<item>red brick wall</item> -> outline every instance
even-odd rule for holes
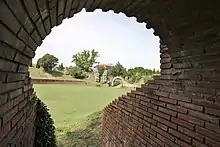
[[[61,24],[63,19],[72,17],[84,8],[89,12],[93,12],[96,9],[102,9],[104,12],[112,10],[116,13],[122,12],[129,17],[136,17],[137,22],[145,22],[148,29],[154,29],[154,35],[159,36],[163,42],[169,47],[169,55],[165,46],[161,46],[161,70],[162,75],[155,77],[152,82],[120,98],[108,106],[104,110],[102,133],[101,140],[102,146],[113,145],[129,147],[138,146],[185,146],[189,145],[202,146],[219,146],[220,130],[219,124],[220,108],[220,71],[219,73],[220,54],[219,47],[220,17],[219,0],[211,0],[207,1],[203,0],[159,0],[100,0],[0,0],[0,147],[17,146],[31,147],[33,142],[34,132],[35,104],[33,89],[29,79],[28,68],[35,53],[37,47],[41,45],[46,36],[50,34],[52,28]],[[146,58],[142,60],[148,62]]]
[[[34,122],[35,124],[35,107],[36,103],[35,98],[35,94],[31,84],[30,83],[30,79],[26,77],[25,81],[26,81],[23,86],[19,85],[19,82],[16,83],[15,86],[22,86],[22,87],[13,90],[6,94],[8,96],[1,97],[0,114],[1,118],[0,137],[1,142],[0,143],[0,147],[6,147],[9,145],[14,147],[16,146],[20,147],[24,146],[25,147],[32,146],[33,144],[35,133]],[[3,99],[7,99],[7,101],[5,100]]]
[[[174,70],[173,66],[180,67],[183,65],[173,65],[170,61],[171,59],[166,46],[161,45],[161,76],[156,76],[153,81],[146,85],[143,85],[135,90],[120,97],[107,106],[104,110],[104,114],[102,120],[101,146],[115,147],[116,146],[122,147],[151,146],[169,146],[176,147],[180,146],[184,147],[193,146],[211,146],[216,147],[220,146],[220,108],[219,110],[220,101],[214,101],[215,97],[207,93],[211,92],[206,84],[207,88],[200,88],[200,82],[195,86],[189,81],[179,80],[175,80],[176,73],[180,77],[184,77],[181,72]]]

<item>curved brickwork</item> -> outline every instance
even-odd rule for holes
[[[101,140],[102,146],[133,146],[220,146],[220,128],[219,124],[220,110],[220,88],[219,57],[220,53],[219,48],[220,17],[219,0],[202,1],[196,0],[192,1],[186,0],[165,0],[167,1],[151,0],[0,0],[0,114],[1,118],[0,131],[0,146],[32,146],[34,135],[35,103],[35,94],[29,79],[28,66],[34,56],[37,46],[41,45],[43,39],[51,32],[51,28],[61,24],[63,19],[72,17],[84,8],[89,12],[99,9],[105,11],[112,10],[116,13],[122,12],[129,17],[136,17],[138,22],[147,22],[147,28],[152,28],[156,31],[153,33],[161,38],[161,51],[161,63],[162,75],[155,77],[152,82],[120,98],[106,107],[104,111]]]

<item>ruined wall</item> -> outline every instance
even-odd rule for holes
[[[31,83],[34,84],[77,84],[86,85],[87,82],[83,80],[66,80],[52,79],[31,79]]]
[[[34,134],[35,104],[35,94],[29,79],[28,66],[35,55],[36,48],[41,45],[46,36],[50,34],[52,28],[61,24],[63,19],[72,17],[84,8],[89,12],[99,9],[106,11],[112,10],[116,13],[122,12],[129,17],[136,17],[138,22],[147,22],[147,29],[154,28],[154,35],[159,36],[163,44],[167,45],[169,49],[167,52],[166,47],[162,47],[161,63],[162,75],[156,77],[148,86],[144,85],[140,88],[120,98],[110,105],[104,110],[102,134],[101,142],[103,146],[107,145],[111,146],[115,145],[128,147],[137,144],[152,146],[185,146],[189,145],[202,146],[219,146],[220,138],[219,118],[220,114],[220,82],[219,61],[220,52],[219,47],[220,17],[219,0],[211,0],[207,1],[195,0],[168,0],[164,1],[154,0],[155,1],[147,0],[0,0],[0,120],[0,147],[15,146],[31,147],[33,142]]]
[[[161,76],[156,76],[148,85],[143,85],[135,90],[120,97],[110,104],[104,109],[104,115],[102,119],[102,123],[101,146],[115,147],[116,146],[123,147],[146,146],[169,146],[176,147],[180,146],[184,147],[193,146],[197,146],[202,147],[211,146],[215,147],[220,146],[220,107],[219,90],[213,88],[220,88],[220,86],[218,82],[205,81],[213,79],[212,80],[218,77],[218,73],[213,71],[215,73],[198,71],[199,72],[189,70],[190,64],[172,64],[170,56],[167,46],[161,45]],[[194,77],[196,81],[188,80],[190,74],[194,72],[198,73]],[[176,53],[175,57],[179,57],[181,53]]]

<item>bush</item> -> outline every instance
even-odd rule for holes
[[[50,115],[49,110],[45,104],[39,99],[37,99],[36,114],[35,126],[36,128],[35,138],[34,145],[36,147],[56,147],[56,142],[55,131],[54,122]]]
[[[74,67],[72,67],[70,73],[71,71],[71,76],[77,79],[83,79],[87,78],[87,75],[85,71],[84,71],[80,68],[76,66]]]

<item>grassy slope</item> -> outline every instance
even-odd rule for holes
[[[60,79],[66,79],[70,80],[74,79],[72,77],[68,75],[64,75],[63,73],[56,71],[55,71],[51,73],[47,73],[45,72],[41,69],[40,69],[33,67],[29,67],[30,76],[33,78],[45,78]]]
[[[127,91],[126,89],[121,89],[98,87],[92,87],[80,85],[34,85],[36,92],[37,90],[38,97],[42,99],[47,105],[51,112],[52,116],[55,121],[55,123],[57,130],[58,145],[61,146],[88,146],[86,145],[93,146],[97,146],[98,129],[100,116],[100,110],[104,108],[111,101]]]

